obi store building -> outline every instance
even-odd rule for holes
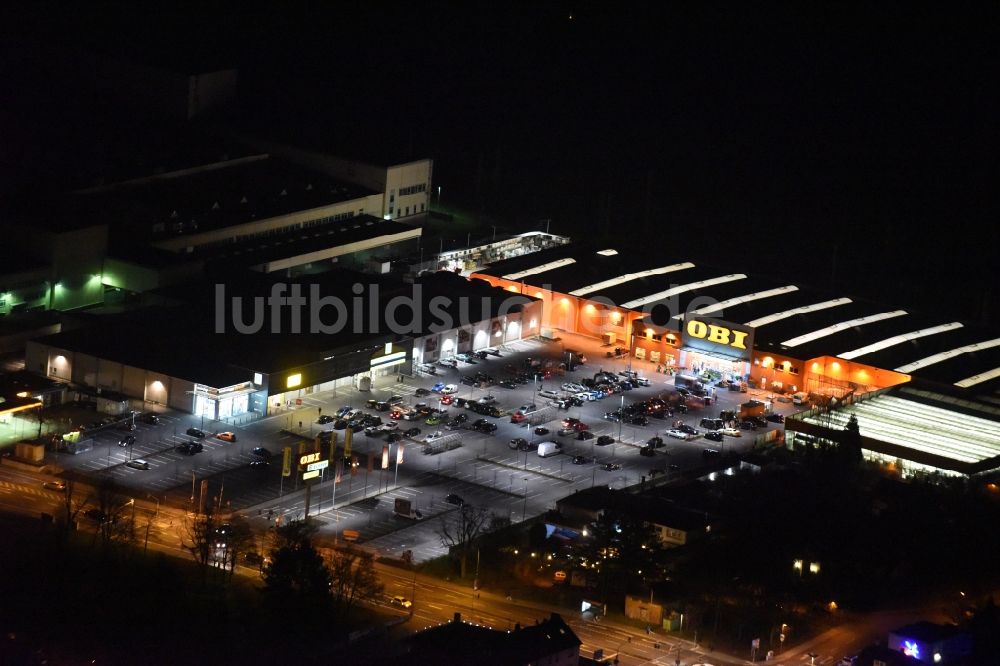
[[[999,333],[937,314],[918,314],[870,301],[864,301],[770,278],[762,278],[674,258],[571,244],[495,263],[472,275],[497,287],[543,300],[542,335],[563,331],[600,338],[606,346],[621,344],[637,363],[655,371],[657,365],[721,379],[742,380],[756,388],[779,392],[837,396],[886,388],[914,380],[976,392],[993,390],[1000,381],[1000,340]]]

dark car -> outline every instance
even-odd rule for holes
[[[474,352],[475,356],[482,360],[486,360],[489,354],[485,351],[483,350],[482,350]]]
[[[589,440],[595,438],[594,433],[588,430],[582,431],[576,431],[576,439],[583,441]]]
[[[451,424],[455,426],[459,426],[463,423],[467,422],[469,418],[468,414],[460,413],[451,419]]]
[[[194,440],[180,444],[177,448],[178,452],[191,456],[203,451],[203,444]]]
[[[709,458],[721,456],[720,451],[712,449],[704,449],[702,454],[704,458]]]
[[[616,422],[621,420],[621,414],[617,411],[612,411],[606,413],[604,417],[607,420],[614,421]]]
[[[135,435],[127,435],[119,439],[118,445],[121,447],[126,447],[134,445],[136,441]]]
[[[142,421],[148,424],[155,425],[159,424],[159,415],[151,413],[146,413],[148,414],[143,414],[140,418]]]
[[[485,419],[479,419],[475,422],[474,422],[472,427],[477,431],[489,434],[495,432],[497,429],[497,425],[494,423]]]
[[[415,437],[421,434],[421,429],[416,427],[411,427],[402,433],[407,437]]]
[[[345,430],[348,426],[348,421],[343,419],[339,419],[334,422],[333,427],[336,430]]]
[[[573,456],[572,463],[576,465],[582,465],[587,464],[591,461],[586,457],[581,455]]]
[[[251,450],[251,455],[257,456],[261,458],[270,460],[272,457],[272,453],[268,449],[261,447],[256,447]]]
[[[769,421],[765,417],[759,416],[755,416],[748,419],[753,422],[760,428],[768,428]]]
[[[655,456],[655,450],[649,446],[645,446],[640,448],[639,452],[641,456],[650,457]]]
[[[596,440],[596,445],[601,446],[605,446],[613,444],[615,442],[615,438],[611,436],[607,435],[602,435]]]
[[[775,423],[784,423],[785,418],[783,414],[773,413],[765,417],[768,422]]]
[[[510,389],[514,389],[519,385],[515,381],[508,379],[499,382],[499,386],[503,388]]]
[[[445,502],[458,506],[462,506],[465,504],[465,500],[461,497],[456,494],[448,494],[444,499]]]
[[[698,430],[686,424],[682,424],[678,426],[677,425],[677,429],[681,431],[691,435],[695,435],[700,434]]]
[[[429,395],[430,391],[428,389],[424,388],[420,387],[422,388],[417,388],[413,394],[417,397],[421,397]]]
[[[107,521],[107,515],[102,511],[96,508],[91,508],[84,512],[84,516],[99,523],[103,523]]]
[[[270,460],[261,458],[259,458],[251,461],[250,460],[249,467],[256,469],[265,469],[269,468],[270,464]]]
[[[466,376],[462,376],[460,379],[460,383],[466,385],[475,387],[480,383],[474,377]]]
[[[202,430],[192,427],[191,427],[186,430],[187,435],[199,438],[204,438],[205,434]]]
[[[654,436],[647,441],[647,446],[654,449],[664,447],[664,442],[662,438],[658,436]]]
[[[617,471],[622,469],[621,464],[615,463],[609,463],[602,464],[602,469],[606,471]]]
[[[325,415],[320,415],[316,422],[316,423],[321,425],[331,423],[336,420],[334,416],[327,414],[323,414]]]
[[[626,417],[626,422],[633,425],[646,426],[649,422],[647,416],[643,414],[637,414]]]
[[[757,422],[747,419],[740,421],[740,428],[746,430],[756,430],[758,427]]]
[[[704,438],[712,441],[721,442],[724,438],[721,432],[715,431],[709,431],[704,434]]]
[[[543,436],[549,434],[549,429],[543,426],[538,426],[533,431],[535,435]]]
[[[397,431],[398,432],[392,432],[388,434],[387,441],[391,443],[397,442],[403,439],[403,434]]]

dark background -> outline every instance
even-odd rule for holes
[[[461,203],[510,230],[536,228],[550,218],[552,231],[580,238],[600,237],[820,286],[967,319],[1000,320],[996,286],[998,31],[997,5],[882,4],[853,8],[807,2],[767,8],[724,5],[555,3],[531,4],[245,4],[135,9],[122,4],[45,11],[35,8],[6,16],[5,31],[65,41],[153,62],[239,64],[243,120],[321,136],[334,144],[363,143],[403,156],[431,156],[435,161],[434,186],[442,186],[444,203]]]

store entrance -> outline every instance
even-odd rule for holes
[[[701,378],[705,381],[713,383],[723,380],[731,382],[745,382],[749,374],[749,363],[742,359],[738,359],[687,349],[685,354],[684,361],[685,368],[692,374]]]

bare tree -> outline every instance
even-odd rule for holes
[[[122,493],[120,488],[112,479],[105,479],[97,487],[93,501],[101,515],[101,521],[98,533],[104,546],[130,543],[135,540],[134,517],[134,499],[130,499]]]
[[[460,559],[460,569],[462,578],[466,577],[468,558],[476,541],[485,531],[493,514],[486,507],[474,507],[468,504],[463,504],[453,519],[442,518],[440,528],[437,532],[441,540],[442,545],[453,551],[457,551]]]
[[[249,524],[243,516],[234,516],[228,524],[224,526],[224,533],[221,534],[220,543],[224,544],[225,550],[225,563],[228,567],[230,580],[233,575],[241,555],[252,549],[254,541],[254,535]]]
[[[331,591],[338,610],[343,616],[347,617],[358,602],[374,599],[382,594],[384,587],[379,581],[374,566],[373,556],[368,552],[339,551],[333,555],[330,567]]]
[[[208,571],[213,559],[217,534],[218,525],[212,513],[208,512],[191,517],[186,520],[184,526],[185,537],[181,544],[184,549],[189,552],[198,564],[201,572],[202,585],[206,584]]]

